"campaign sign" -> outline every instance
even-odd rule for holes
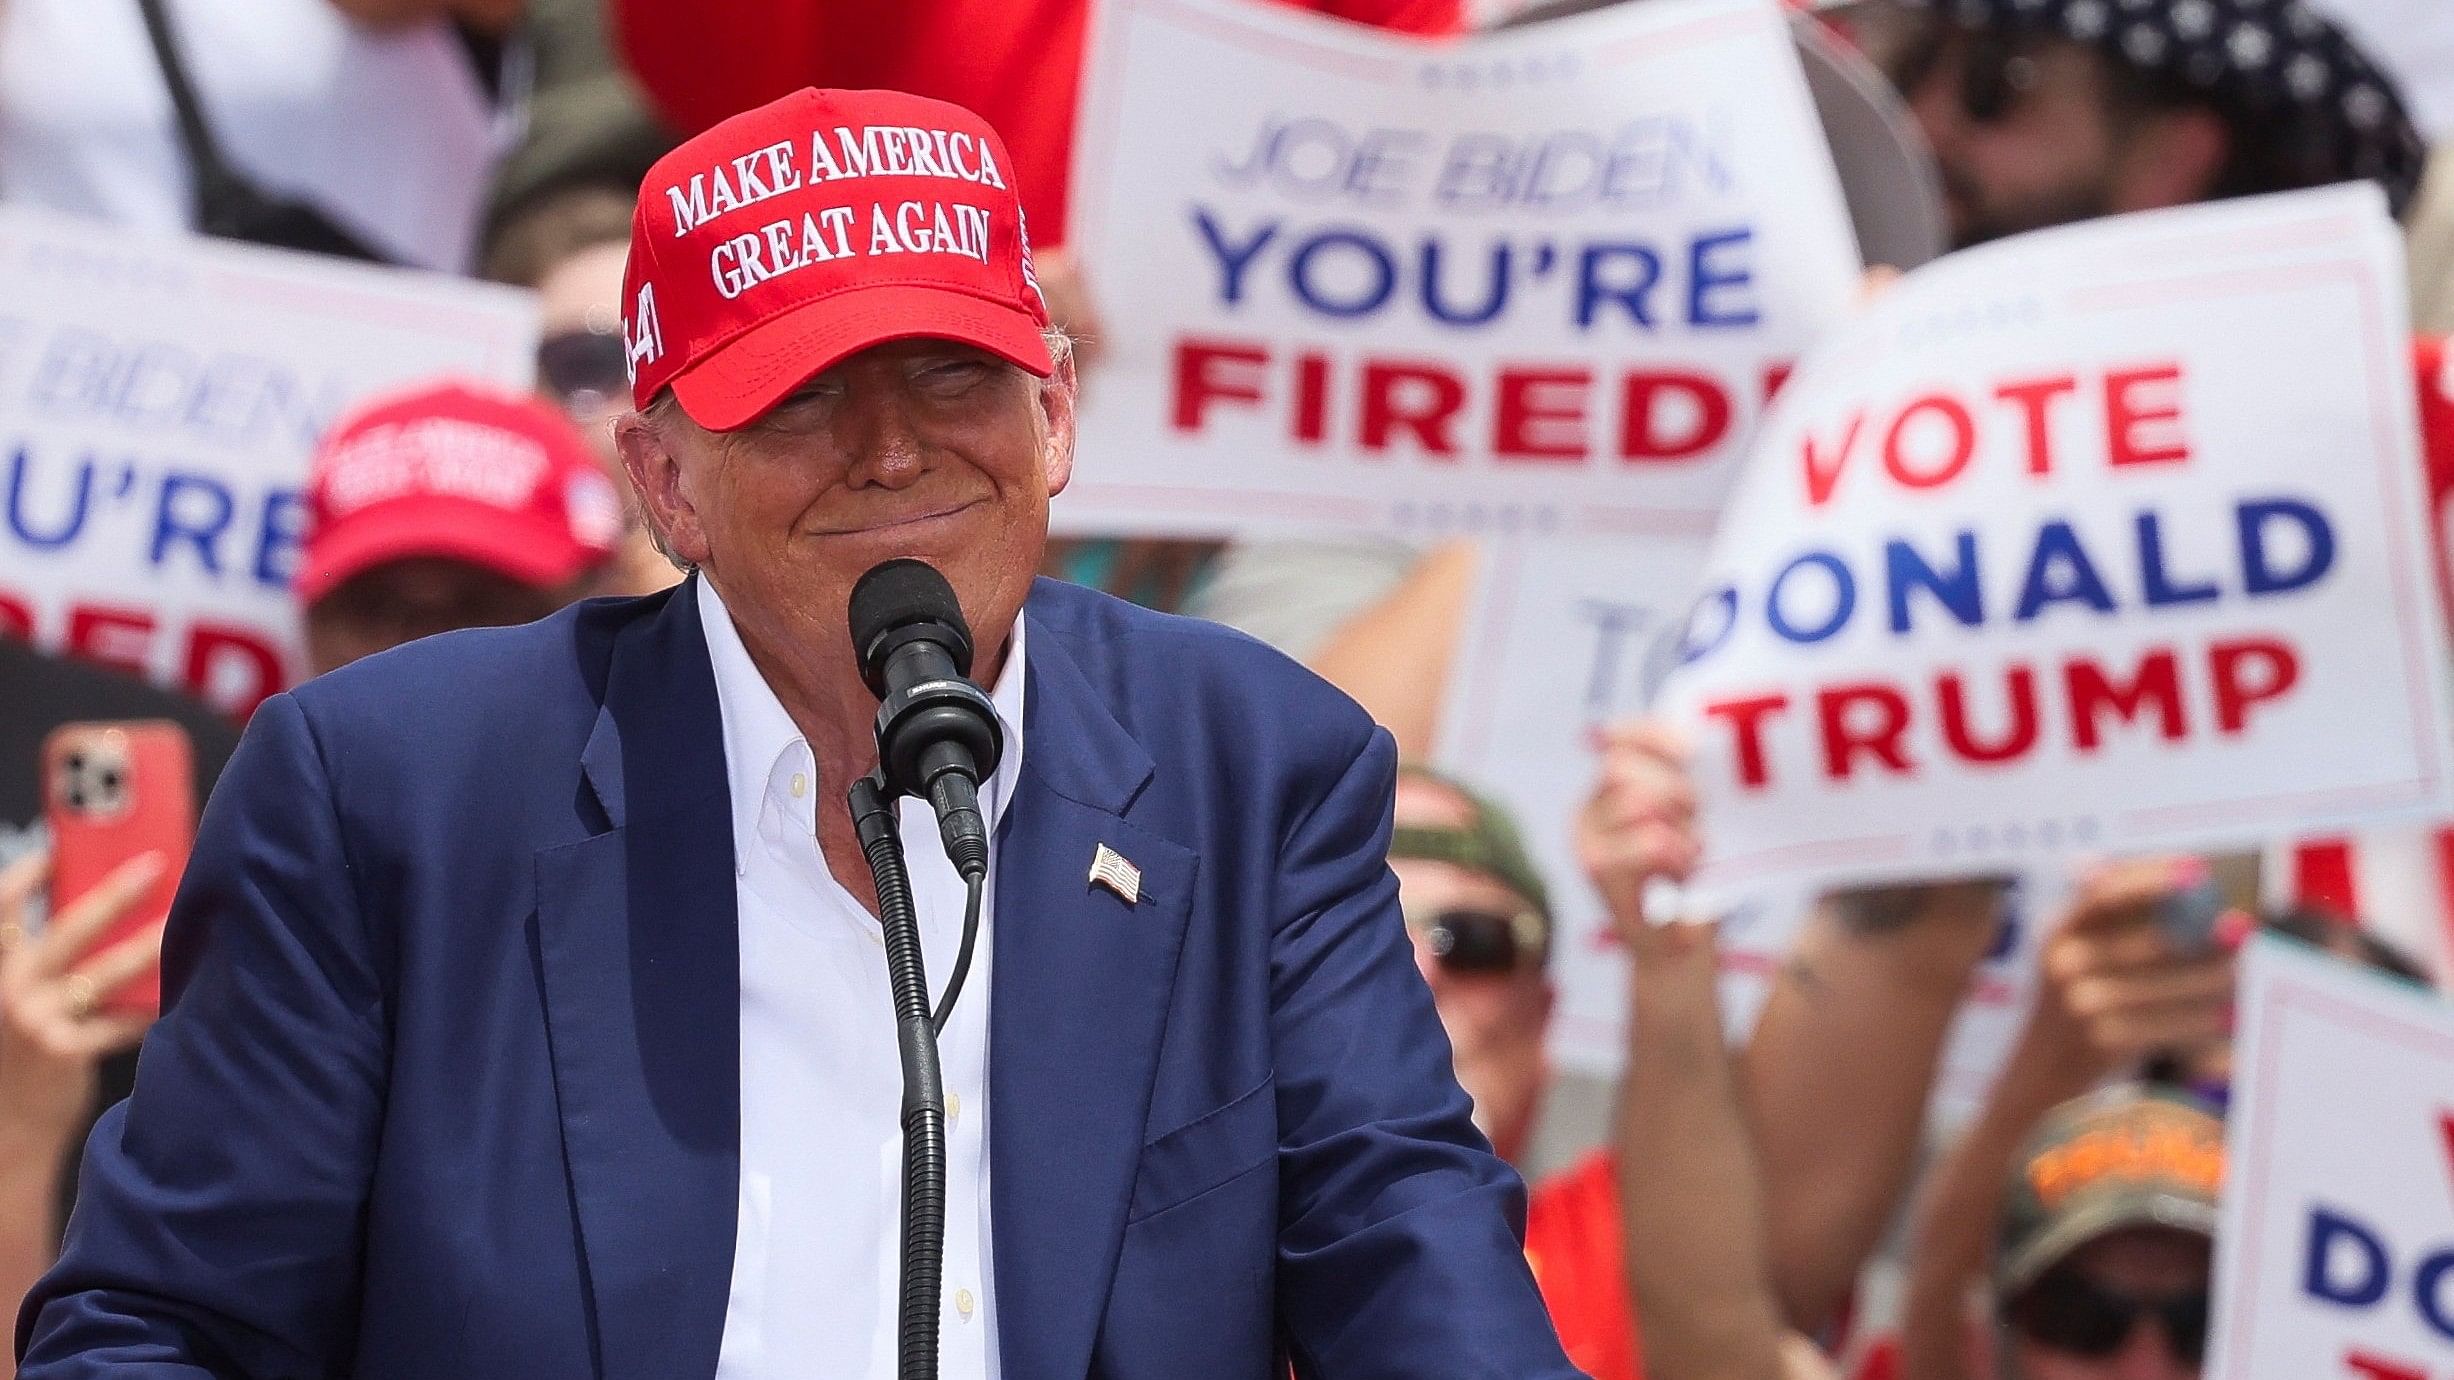
[[[2008,240],[1929,264],[1815,348],[1775,404],[1723,523],[1662,706],[1693,734],[1714,882],[1808,875],[1823,881],[2013,870],[2076,852],[2208,847],[2451,811],[2444,608],[2431,568],[2396,232],[2375,189],[2364,184],[2127,217]]]
[[[1549,890],[1555,933],[1552,975],[1558,990],[1551,1044],[1564,1065],[1584,1071],[1613,1074],[1622,1060],[1626,978],[1599,895],[1584,878],[1574,845],[1574,816],[1598,779],[1593,730],[1638,715],[1659,680],[1706,548],[1701,537],[1639,540],[1573,536],[1548,540],[1506,539],[1483,544],[1476,595],[1460,645],[1472,649],[1453,669],[1433,757],[1443,767],[1510,811]]]
[[[2346,1377],[2350,1380],[2446,1380],[2454,1375],[2454,1008],[2441,995],[2361,970],[2344,961],[2272,937],[2257,939],[2244,956],[2227,1145],[2227,1183],[2219,1228],[2214,1323],[2206,1370],[2209,1380]]]
[[[0,209],[0,275],[11,287],[0,320],[0,633],[136,671],[241,715],[304,671],[289,590],[304,514],[299,492],[309,451],[335,415],[383,388],[451,374],[525,388],[532,368],[536,313],[527,293],[443,277],[195,238],[131,232],[9,208]]]
[[[1072,246],[1100,312],[1105,358],[1083,388],[1079,464],[1054,520],[1069,530],[1225,536],[1274,529],[1644,534],[1707,532],[1767,396],[1808,341],[1846,307],[1859,269],[1850,223],[1779,0],[1654,0],[1461,40],[1420,40],[1243,0],[1107,0],[1095,19],[1075,156]]]

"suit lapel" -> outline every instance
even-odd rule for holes
[[[1195,876],[1195,854],[1126,821],[1122,815],[1153,772],[1147,752],[1107,713],[1059,636],[1035,623],[1028,646],[1024,758],[1015,796],[998,839],[990,1061],[994,1247],[1002,1364],[1011,1376],[1084,1375],[1123,1231]],[[1088,882],[1094,854],[1104,843],[1142,869],[1136,904]]]
[[[600,713],[581,760],[587,781],[611,827],[590,839],[538,853],[537,951],[564,1144],[595,1320],[600,1372],[608,1380],[661,1380],[714,1374],[726,1314],[736,1227],[739,1125],[739,988],[736,895],[720,713],[693,590],[685,583],[659,612],[626,627],[614,643]]]

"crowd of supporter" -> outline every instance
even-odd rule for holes
[[[1555,942],[1551,891],[1504,809],[1428,765],[1476,578],[1476,547],[1351,538],[1208,545],[1115,536],[1059,546],[1050,573],[1246,628],[1338,682],[1393,732],[1404,755],[1391,853],[1406,922],[1484,1135],[1530,1179],[1526,1251],[1572,1360],[1601,1380],[1714,1376],[2195,1377],[2207,1335],[2236,949],[2263,926],[2417,982],[2432,975],[2361,927],[2342,896],[2256,896],[2243,858],[2117,858],[2079,874],[2040,947],[2038,992],[1997,1081],[1965,1127],[1927,1123],[1944,1040],[2004,922],[2001,877],[1835,892],[1816,901],[1753,1029],[1733,1046],[1720,1009],[1716,926],[1669,912],[1703,845],[1682,743],[1662,724],[1625,722],[1600,737],[1591,796],[1554,802],[1613,921],[1617,954],[1567,953]],[[310,469],[296,603],[316,673],[431,632],[533,620],[579,597],[653,592],[679,577],[647,537],[610,440],[629,398],[618,300],[638,178],[675,138],[803,85],[901,88],[971,106],[1002,129],[1039,245],[1038,277],[1095,393],[1101,320],[1132,310],[1060,242],[1087,0],[743,0],[8,0],[0,5],[0,203],[503,281],[539,296],[535,397],[444,379],[363,402],[333,425]],[[2105,215],[2355,179],[2380,184],[2423,244],[2445,235],[2421,189],[2428,153],[2384,55],[2317,0],[1864,0],[1822,15],[1887,73],[1935,158],[1955,246]],[[125,1093],[144,1028],[103,1001],[158,953],[159,929],[94,953],[145,891],[138,871],[82,896],[50,898],[35,756],[46,732],[68,720],[170,718],[188,727],[205,791],[238,729],[177,695],[21,646],[0,643],[0,1298],[15,1301],[47,1263],[73,1192],[75,1150],[101,1104]],[[1633,1016],[1603,1143],[1536,1153],[1554,1081],[1545,1048],[1562,964],[1623,963]],[[1288,0],[1349,21],[1434,36],[1507,20],[1510,7],[1441,0]],[[518,475],[484,497],[352,483],[410,449]],[[2431,470],[2454,475],[2454,404],[2434,341],[2415,342]],[[2213,886],[2228,897],[2212,941],[2193,946],[2159,923],[2160,906]],[[1896,1303],[1876,1308],[1860,1285],[1879,1256],[1897,1265]],[[2421,309],[2454,296],[2451,276],[2416,284]]]

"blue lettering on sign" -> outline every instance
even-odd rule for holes
[[[1293,253],[1289,268],[1292,285],[1300,301],[1318,313],[1337,318],[1360,317],[1378,310],[1391,297],[1397,282],[1397,265],[1387,249],[1367,231],[1359,228],[1343,228],[1314,233]],[[1316,279],[1314,267],[1328,250],[1354,250],[1346,259],[1364,269],[1369,285],[1358,295],[1334,301]]]
[[[2253,595],[2282,593],[2306,587],[2324,577],[2334,564],[2335,544],[2329,523],[2318,509],[2302,500],[2284,498],[2244,502],[2236,513],[2246,591]],[[2279,570],[2266,540],[2271,525],[2280,521],[2301,531],[2305,551],[2297,568]]]
[[[2140,512],[2134,522],[2140,553],[2145,601],[2151,608],[2214,601],[2221,597],[2219,586],[2211,579],[2196,583],[2175,580],[2168,573],[2160,518],[2154,512]]]
[[[217,546],[236,512],[233,496],[217,477],[204,474],[175,471],[164,476],[148,561],[157,568],[164,565],[174,544],[192,547],[203,573],[219,578],[222,568]]]
[[[1689,302],[1688,319],[1691,324],[1708,328],[1753,326],[1761,319],[1750,294],[1742,302],[1715,301],[1735,295],[1735,290],[1753,287],[1752,269],[1742,261],[1735,265],[1717,262],[1724,249],[1744,249],[1752,244],[1753,231],[1749,226],[1698,236],[1690,245]]]
[[[38,549],[56,549],[75,541],[85,525],[93,498],[95,466],[90,456],[82,458],[73,466],[74,490],[62,513],[45,526],[38,527],[30,511],[32,502],[27,493],[32,486],[29,476],[33,466],[29,448],[21,443],[12,450],[6,512],[11,533],[23,544]]]
[[[1221,269],[1220,301],[1232,305],[1243,300],[1246,271],[1260,252],[1277,236],[1278,226],[1275,221],[1264,223],[1254,235],[1240,246],[1230,245],[1206,208],[1195,207],[1194,214],[1196,228]]]
[[[1431,316],[1447,325],[1460,326],[1480,325],[1497,317],[1508,301],[1512,251],[1506,242],[1494,243],[1489,256],[1490,268],[1480,305],[1462,312],[1446,304],[1440,288],[1442,247],[1438,240],[1425,241],[1422,250],[1421,296],[1424,307]]]
[[[1660,256],[1649,246],[1633,243],[1608,243],[1587,246],[1580,254],[1575,322],[1579,329],[1591,329],[1606,302],[1618,304],[1635,324],[1651,330],[1656,324],[1647,307],[1647,298],[1661,280]]]
[[[2387,1249],[2377,1236],[2349,1217],[2322,1207],[2312,1207],[2304,1258],[2303,1289],[2311,1297],[2342,1306],[2360,1308],[2373,1306],[2385,1297],[2390,1284]]]
[[[303,497],[296,489],[276,489],[265,494],[262,511],[261,532],[253,567],[255,581],[268,588],[287,589],[291,583],[303,537],[306,513]]]
[[[1830,552],[1814,551],[1799,556],[1786,565],[1774,578],[1767,598],[1766,613],[1772,629],[1789,642],[1809,644],[1826,640],[1846,625],[1855,607],[1856,595],[1853,578],[1846,564]],[[1782,595],[1792,576],[1810,566],[1827,572],[1833,590],[1830,610],[1821,624],[1810,628],[1793,624],[1784,608]]]
[[[1536,290],[1551,285],[1541,311],[1562,311],[1579,332],[1621,327],[1650,332],[1677,326],[1713,331],[1759,325],[1751,226],[1722,229],[1661,243],[1632,240],[1582,243],[1495,238],[1472,242],[1432,235],[1392,236],[1360,223],[1297,228],[1273,217],[1238,228],[1209,206],[1193,205],[1188,216],[1201,257],[1214,271],[1210,285],[1220,306],[1238,307],[1266,291],[1283,290],[1292,303],[1328,321],[1348,321],[1400,307],[1419,308],[1427,324],[1470,329],[1507,319]]]
[[[1977,626],[1983,623],[1983,598],[1979,578],[1975,533],[1964,530],[1955,535],[1955,563],[1946,571],[1939,571],[1907,542],[1896,538],[1885,543],[1891,629],[1905,635],[1910,629],[1909,594],[1922,588],[1964,626]]]
[[[2056,520],[2042,524],[2014,615],[2016,622],[2032,621],[2047,605],[2062,602],[2080,602],[2100,613],[2113,613],[2115,603],[2068,521]]]

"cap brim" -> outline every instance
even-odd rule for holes
[[[2135,1228],[2159,1227],[2213,1237],[2219,1215],[2217,1206],[2203,1198],[2163,1189],[2116,1192],[2066,1211],[2011,1258],[2005,1260],[1997,1276],[1997,1296],[2006,1299],[2017,1294],[2084,1245],[2117,1231]]]
[[[682,410],[701,427],[720,432],[742,428],[779,403],[806,379],[860,350],[902,339],[947,339],[979,347],[1041,378],[1055,371],[1040,322],[1018,306],[931,284],[896,283],[850,288],[807,302],[741,333],[675,377],[671,385]]]
[[[399,560],[432,557],[463,561],[533,587],[553,588],[579,577],[598,555],[562,534],[546,534],[535,519],[482,504],[453,500],[426,500],[415,513],[376,510],[355,514],[316,536],[295,575],[293,587],[301,605],[316,603],[344,582],[375,567]]]

